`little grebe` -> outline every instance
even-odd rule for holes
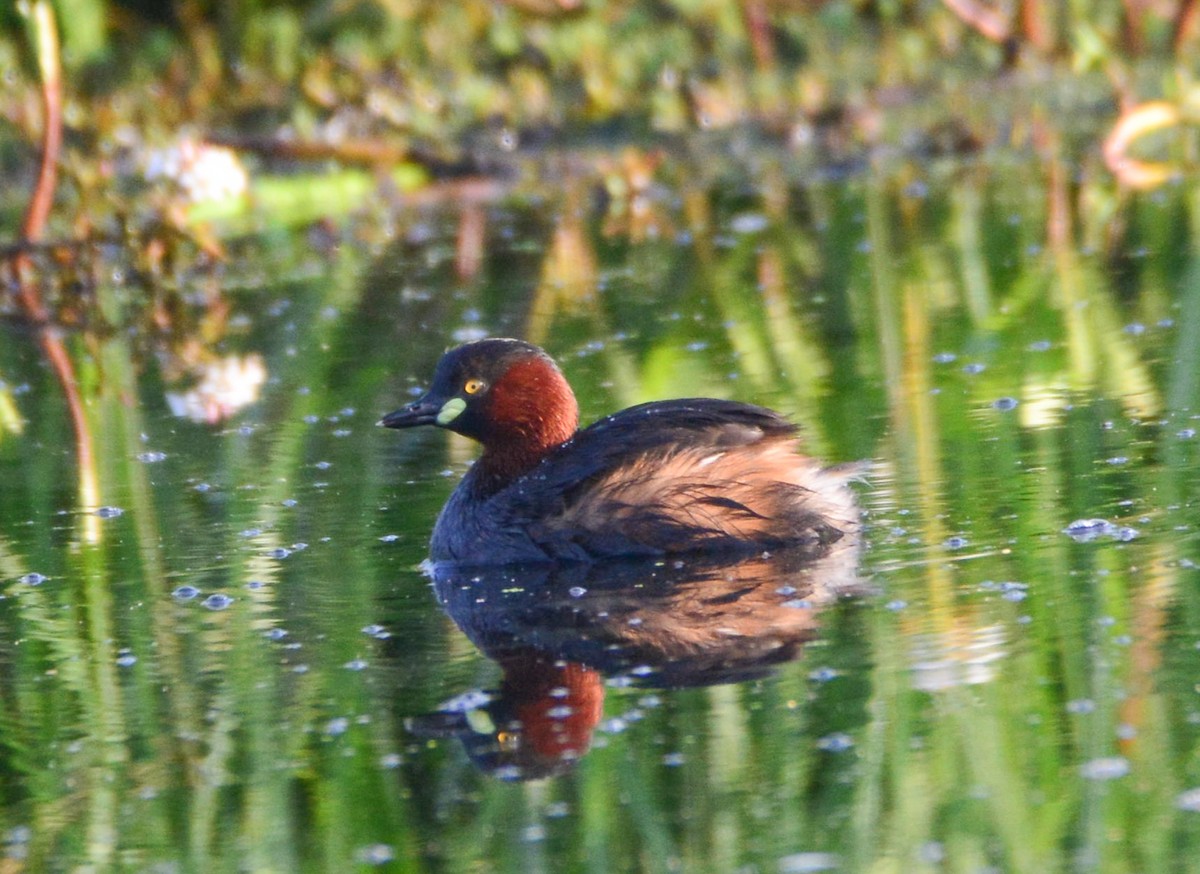
[[[435,523],[430,549],[432,560],[495,564],[703,552],[753,552],[788,547],[810,550],[814,556],[858,526],[858,511],[847,481],[856,475],[856,465],[826,468],[795,451],[796,426],[774,411],[743,403],[707,398],[658,401],[634,406],[577,431],[578,407],[573,392],[555,362],[539,347],[513,339],[485,339],[453,348],[439,360],[430,389],[420,399],[384,417],[379,424],[393,429],[433,424],[480,441],[484,451],[452,494]]]

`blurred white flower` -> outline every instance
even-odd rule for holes
[[[214,201],[239,196],[246,192],[249,182],[248,173],[235,152],[227,148],[186,138],[169,147],[152,151],[146,156],[145,177],[148,181],[164,179],[176,183],[190,202]]]
[[[241,409],[256,401],[268,374],[261,355],[253,354],[245,357],[233,356],[211,362],[203,367],[199,382],[187,392],[166,392],[166,399],[173,414],[197,422],[216,424],[228,418]]]

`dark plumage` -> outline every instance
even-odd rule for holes
[[[674,554],[699,551],[754,552],[787,546],[811,549],[815,556],[858,525],[858,511],[846,481],[854,475],[853,468],[826,468],[796,452],[796,426],[772,410],[738,402],[701,398],[653,402],[629,408],[576,432],[578,413],[574,396],[556,365],[541,349],[521,341],[491,339],[449,350],[439,363],[427,395],[382,419],[381,425],[400,428],[433,423],[481,441],[485,452],[457,487],[438,518],[431,543],[431,558],[489,564],[555,560],[592,560],[617,556]]]

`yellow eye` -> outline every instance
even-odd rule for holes
[[[481,379],[471,378],[466,381],[464,385],[464,391],[468,394],[475,394],[481,391],[485,387],[485,383]]]

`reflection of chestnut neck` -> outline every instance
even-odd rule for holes
[[[600,674],[582,664],[552,660],[533,651],[519,651],[496,659],[504,670],[500,693],[520,723],[525,743],[543,757],[557,759],[580,756],[589,748],[592,731],[602,716],[604,691]]]
[[[478,463],[477,483],[482,491],[491,493],[536,466],[545,456],[572,437],[578,425],[578,405],[568,383],[553,362],[540,358],[529,358],[513,363],[488,393],[486,411],[487,431],[479,437],[485,449]]]

